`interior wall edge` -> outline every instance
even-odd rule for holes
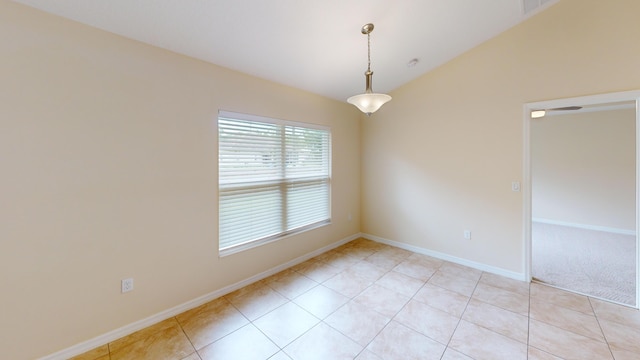
[[[415,246],[400,242],[383,238],[371,234],[361,233],[362,237],[366,239],[371,240],[417,253],[458,264],[494,274],[521,281],[529,282],[529,279],[526,278],[525,273],[515,272],[497,267],[478,262],[473,261],[420,247]]]
[[[37,360],[65,360],[109,343],[140,330],[202,305],[225,295],[287,269],[363,236],[361,233],[357,233],[323,247],[245,279],[235,283],[213,291],[201,296],[143,319],[124,326],[94,338],[40,358]]]

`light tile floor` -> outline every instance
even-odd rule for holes
[[[458,360],[467,359],[483,360],[612,359],[621,360],[640,359],[640,311],[534,283],[528,284],[371,241],[358,239],[303,263],[196,308],[77,357],[73,360],[164,360],[265,359],[278,360],[337,359],[378,360],[383,359]]]

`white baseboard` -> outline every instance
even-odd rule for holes
[[[400,248],[439,259],[455,263],[473,268],[520,281],[528,281],[523,273],[514,272],[480,263],[438,252],[395,241],[364,233],[360,235],[364,238],[382,243]]]
[[[450,255],[363,233],[358,233],[306,254],[246,279],[209,293],[146,318],[127,325],[86,341],[41,358],[38,360],[65,360],[114,341],[125,336],[199,306],[246,286],[317,256],[360,237],[440,259],[521,281],[527,281],[523,273],[518,273],[456,257]]]
[[[532,222],[535,222],[547,224],[564,226],[583,229],[599,231],[612,233],[626,235],[636,235],[636,231],[632,230],[616,228],[585,224],[580,224],[561,221],[549,219],[541,218],[532,218]]]
[[[211,301],[229,293],[303,262],[362,236],[358,233],[345,238],[270,269],[246,279],[209,293],[146,318],[124,326],[84,342],[78,344],[41,358],[38,360],[65,360],[109,343],[147,327],[182,313]]]

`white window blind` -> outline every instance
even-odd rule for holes
[[[330,222],[330,132],[328,128],[243,114],[220,111],[218,118],[219,152],[219,249],[221,254],[246,249],[294,233],[317,227]]]

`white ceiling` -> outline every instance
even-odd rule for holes
[[[367,66],[367,37],[360,32],[362,25],[371,21],[376,26],[371,35],[371,67],[374,72],[372,89],[376,92],[388,92],[412,80],[515,25],[533,14],[557,1],[551,0],[523,0],[503,0],[205,0],[13,0],[21,3],[110,32],[229,68],[339,100],[364,91],[364,72]],[[543,5],[524,16],[524,9],[530,10],[532,3]],[[408,68],[407,63],[414,58],[420,59],[416,66]]]

